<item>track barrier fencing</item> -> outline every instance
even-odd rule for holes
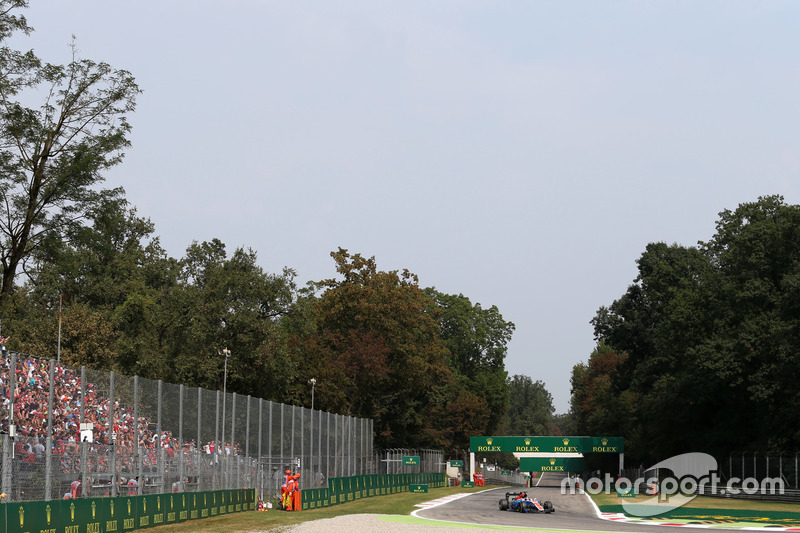
[[[0,417],[0,490],[7,494],[6,502],[109,498],[185,493],[211,494],[221,490],[255,489],[263,500],[278,498],[284,470],[300,473],[302,490],[329,489],[329,480],[381,474],[404,475],[443,472],[443,453],[435,450],[410,450],[398,449],[376,452],[373,448],[373,420],[329,413],[240,395],[91,370],[85,367],[75,368],[55,362],[9,351],[6,358],[0,359]],[[409,455],[420,456],[419,465],[404,465],[398,458]]]

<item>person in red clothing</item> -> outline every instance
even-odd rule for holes
[[[137,477],[133,477],[129,479],[127,483],[128,487],[128,494],[129,496],[133,496],[137,495],[138,487],[138,475]]]
[[[281,486],[281,507],[285,510],[290,510],[291,498],[291,494],[289,490],[289,482],[291,478],[291,471],[287,469],[284,474]]]
[[[291,477],[287,487],[289,489],[290,497],[290,509],[294,511],[301,511],[301,492],[299,486],[299,479],[301,475],[299,472]]]
[[[75,499],[81,496],[81,488],[82,484],[80,479],[77,479],[70,484],[71,494],[71,499]]]

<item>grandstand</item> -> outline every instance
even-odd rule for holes
[[[373,426],[371,420],[321,412],[240,395],[178,385],[63,365],[57,362],[8,351],[0,360],[0,430],[2,442],[2,489],[12,501],[47,500],[70,497],[78,485],[76,497],[214,490],[230,488],[257,488],[262,497],[271,497],[278,491],[280,475],[287,468],[301,472],[304,487],[325,486],[328,478],[387,472],[391,465],[373,454]],[[438,451],[423,466],[430,471],[440,470]]]

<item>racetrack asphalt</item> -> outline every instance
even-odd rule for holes
[[[561,494],[560,484],[561,478],[549,473],[540,479],[539,486],[524,490],[541,501],[552,501],[556,511],[550,514],[538,513],[522,513],[499,510],[498,502],[506,493],[520,491],[520,487],[505,487],[445,497],[440,500],[433,500],[410,516],[364,514],[339,516],[335,518],[319,520],[268,530],[277,533],[337,533],[341,532],[398,533],[494,533],[520,531],[584,532],[665,533],[674,527],[723,531],[740,531],[744,529],[760,531],[784,531],[788,530],[771,524],[733,523],[712,520],[701,523],[671,523],[677,521],[627,522],[600,519],[596,508],[586,494]],[[795,528],[788,531],[800,531],[800,528]]]
[[[505,487],[483,491],[434,507],[417,511],[413,514],[419,517],[437,521],[484,526],[491,526],[544,529],[548,530],[638,532],[648,533],[657,531],[663,533],[668,526],[632,523],[604,520],[598,517],[597,511],[586,494],[561,494],[560,477],[552,474],[542,477],[538,486],[527,489]],[[498,501],[504,497],[507,491],[527,490],[529,496],[537,498],[542,502],[549,500],[554,504],[555,512],[550,514],[538,513],[521,513],[510,511],[499,511]],[[721,525],[715,525],[714,531],[742,530],[734,527],[727,529]],[[693,527],[683,524],[682,528]],[[708,528],[708,525],[698,527]]]

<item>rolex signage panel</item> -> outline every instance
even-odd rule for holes
[[[533,472],[537,471],[546,472],[580,472],[584,471],[584,458],[575,458],[553,457],[549,458],[537,457],[522,457],[520,460],[520,471],[525,472]]]
[[[476,453],[495,452],[520,453],[532,452],[537,453],[624,453],[624,439],[620,437],[587,437],[583,436],[575,437],[535,437],[501,436],[499,437],[470,437],[470,452]]]

